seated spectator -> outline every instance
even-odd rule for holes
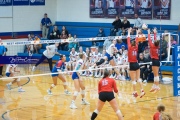
[[[35,51],[38,55],[38,50],[41,49],[42,45],[37,43],[41,42],[40,41],[40,38],[36,35],[35,34],[34,44],[35,42],[34,47]]]
[[[96,37],[105,37],[105,34],[102,28],[100,28],[98,34],[97,33]],[[96,46],[96,43],[99,42],[105,42],[102,40],[98,41],[93,42],[93,45]]]
[[[126,44],[121,40],[123,39],[117,39],[117,42],[115,46],[117,49],[118,50],[122,48],[122,46],[124,46],[126,51],[127,49],[127,44]]]
[[[141,66],[140,64],[140,77],[144,82],[146,80],[147,81],[148,74],[147,69],[147,65],[146,64],[142,64]],[[146,63],[148,60],[145,58],[144,57],[143,53],[140,53],[139,56],[138,63]],[[145,73],[145,71],[146,71],[146,72]]]
[[[151,61],[150,53],[150,49],[148,44],[147,48],[146,46],[143,53],[145,58],[149,61]]]
[[[61,50],[68,50],[68,42],[61,42],[59,45],[58,49]],[[67,39],[68,38],[66,34],[65,35],[65,31],[62,31],[61,36],[60,34],[60,39]]]
[[[66,36],[68,36],[68,31],[67,31],[65,26],[62,26],[62,31],[65,31]]]
[[[163,111],[165,111],[165,106],[161,104],[157,106],[157,112],[154,114],[153,119],[154,120],[172,120],[171,116],[167,114]]]
[[[116,36],[116,34],[118,31],[120,32],[121,31],[121,28],[122,26],[121,26],[121,20],[120,19],[119,16],[116,16],[116,18],[115,18],[114,22],[112,24],[115,27],[111,29],[110,36]],[[120,30],[120,31],[119,31]]]
[[[57,26],[54,26],[53,30],[50,34],[50,38],[48,39],[59,39],[60,37],[60,31],[59,31]]]
[[[25,53],[33,53],[34,49],[34,45],[32,44],[27,44],[29,45],[25,45],[24,52]],[[34,41],[35,37],[33,33],[31,32],[28,36],[28,41]]]
[[[130,23],[125,16],[122,23],[122,34],[125,35],[126,35],[128,27],[129,29],[130,27]]]
[[[73,48],[75,48],[76,51],[76,48],[77,44],[78,43],[74,42],[74,39],[71,35],[70,33],[68,39],[69,39],[69,43],[68,47],[69,51]]]
[[[165,61],[167,59],[168,53],[167,54],[168,48],[168,41],[167,43],[168,39],[168,35],[164,35],[161,43],[161,49],[160,47],[161,51],[160,49],[161,52],[160,57],[162,61]],[[166,40],[166,38],[167,38],[167,39]]]

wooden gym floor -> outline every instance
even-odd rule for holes
[[[72,96],[72,95],[68,96],[64,95],[64,91],[63,88],[62,83],[59,79],[57,87],[52,90],[53,94],[52,96],[48,95],[46,91],[52,83],[52,78],[48,75],[44,76],[33,77],[27,78],[22,78],[21,82],[26,92],[22,93],[18,93],[17,90],[16,84],[12,86],[13,88],[11,91],[7,90],[6,85],[11,80],[0,80],[0,120],[61,120],[90,120],[91,113],[93,112],[96,107],[97,102],[98,98],[97,89],[98,80],[101,78],[83,77],[83,80],[85,81],[86,89],[86,97],[90,104],[91,105],[80,105],[81,98],[80,94],[76,101],[76,105],[78,109],[73,110],[69,108]],[[176,97],[173,97],[173,90],[172,85],[162,85],[161,83],[161,88],[160,92],[156,93],[148,93],[153,83],[148,83],[144,86],[145,92],[146,90],[146,95],[142,98],[133,99],[131,95],[132,89],[131,82],[127,81],[117,81],[117,85],[120,92],[122,96],[119,98],[116,97],[120,108],[124,116],[124,120],[152,120],[152,116],[156,111],[156,107],[159,103],[163,103],[166,107],[166,112],[170,114],[173,118],[173,120],[180,120],[180,114],[178,114],[178,109],[180,112],[180,106],[178,108],[178,103],[180,104],[180,98]],[[98,116],[96,120],[115,120],[117,119],[116,115],[108,103],[106,103],[104,107]],[[65,75],[68,82],[68,87],[73,94],[74,88],[73,82],[70,75]]]

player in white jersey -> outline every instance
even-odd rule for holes
[[[124,4],[126,8],[133,8],[135,5],[135,1],[133,0],[124,0]]]
[[[127,50],[124,50],[122,57],[123,57],[123,65],[124,65],[126,66],[123,66],[122,71],[122,78],[124,79],[126,75],[126,77],[130,76],[128,75],[129,71],[129,65],[128,58],[128,54]]]
[[[169,0],[161,0],[161,7],[164,8],[169,8]]]
[[[79,92],[80,92],[80,90],[81,88],[82,102],[81,104],[85,105],[89,105],[89,101],[88,103],[85,99],[85,88],[82,78],[81,80],[80,72],[73,72],[72,77],[72,78],[74,82],[75,90],[73,95],[73,99],[72,99],[70,107],[71,109],[75,109],[77,108],[75,104],[75,101],[77,97]],[[81,58],[76,62],[75,71],[82,70],[84,67],[84,62],[83,62],[85,58],[84,55],[85,54],[79,54],[79,58]]]
[[[92,58],[94,63],[98,62],[100,60],[101,56],[101,53],[100,55],[99,50],[97,46],[94,53],[93,51]],[[95,70],[95,77],[99,77],[98,72],[100,73],[100,70]],[[96,68],[98,68],[97,65]]]
[[[15,72],[16,72],[20,73],[21,72],[17,70],[17,64],[8,64],[6,70],[6,76],[9,77],[15,77]],[[6,85],[9,90],[11,90],[11,85],[15,83],[17,83],[18,87],[18,92],[25,92],[25,90],[23,90],[20,84],[20,78],[12,78],[15,79],[11,82],[7,84]]]
[[[39,60],[35,65],[34,67],[33,65],[32,71],[35,71],[36,67],[46,59],[48,60],[50,71],[52,71],[52,59],[55,54],[59,54],[57,50],[59,48],[57,48],[59,45],[59,43],[56,43],[53,45],[46,46],[46,50],[44,51],[42,56]]]
[[[78,57],[78,53],[75,51],[75,47],[74,49],[73,47],[70,53],[70,58],[69,56],[70,60],[67,65],[68,70],[72,70],[70,71],[74,70],[75,65]]]
[[[117,41],[115,40],[113,40],[111,45],[110,45],[106,51],[106,53],[104,57],[105,58],[99,59],[101,60],[97,62],[91,67],[89,68],[91,69],[102,64],[103,63],[107,60],[110,64],[110,65],[115,66],[116,66],[116,64],[113,59],[114,53],[117,52],[117,47],[116,49],[115,45]],[[116,69],[114,69],[117,75],[116,79],[119,79],[120,77],[119,71]]]
[[[142,8],[150,8],[152,5],[152,1],[150,0],[139,0],[140,6]]]
[[[115,4],[113,0],[107,0],[107,8],[114,8]]]

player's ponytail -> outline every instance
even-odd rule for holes
[[[154,44],[157,48],[159,45],[159,40],[155,40],[154,43]]]
[[[104,71],[104,75],[103,78],[105,78],[109,76],[110,74],[110,73],[107,69]]]

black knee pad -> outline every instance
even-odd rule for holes
[[[105,62],[104,58],[103,60],[102,58],[100,61],[95,64],[98,66]]]

